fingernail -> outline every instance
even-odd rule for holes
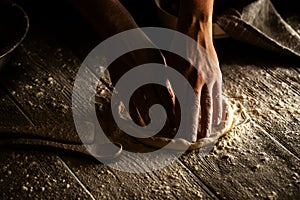
[[[210,137],[211,134],[211,130],[209,128],[206,132],[205,138],[206,137]]]
[[[221,118],[222,117],[218,116],[215,122],[216,125],[219,125],[221,122]]]

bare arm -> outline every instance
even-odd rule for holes
[[[199,68],[196,73],[192,66],[180,66],[179,70],[187,77],[194,88],[195,92],[198,96],[200,104],[199,106],[201,111],[201,131],[198,135],[197,139],[209,136],[212,124],[219,124],[222,114],[222,76],[220,71],[218,58],[213,44],[212,21],[214,0],[180,0],[179,18],[178,19],[177,30],[188,35],[198,42],[206,51],[212,62],[203,63],[199,64]],[[198,55],[202,53],[197,49],[190,48],[186,49],[188,55]],[[203,58],[201,62],[203,62]]]
[[[75,7],[94,28],[98,33],[101,39],[104,40],[121,32],[131,29],[138,28],[138,26],[131,15],[123,5],[117,0],[70,0]],[[163,90],[152,87],[143,92],[139,92],[134,96],[132,97],[135,109],[131,114],[134,120],[141,125],[149,124],[148,109],[149,109],[146,105],[152,102],[160,102],[168,108],[167,111],[169,116],[172,116],[173,100],[172,95],[167,90],[163,91]],[[109,70],[113,84],[116,84],[119,78],[123,76],[130,69],[141,64],[156,62],[164,64],[165,60],[161,52],[153,46],[154,50],[139,52],[132,52],[118,60],[109,66]],[[142,41],[152,44],[148,37],[141,31],[136,39]],[[146,95],[149,102],[145,102],[144,98]],[[172,124],[169,124],[172,130]],[[124,41],[125,44],[128,41]]]
[[[219,121],[221,114],[221,74],[218,64],[218,59],[213,45],[212,36],[212,22],[213,0],[180,0],[180,11],[177,29],[195,39],[198,43],[204,47],[206,51],[214,61],[214,65],[206,64],[197,74],[191,70],[192,67],[183,65],[179,66],[178,70],[184,73],[191,83],[195,91],[198,95],[199,109],[201,106],[201,132],[198,136],[198,138],[207,137],[209,134],[213,118],[216,125]],[[118,0],[71,0],[74,5],[95,29],[103,40],[118,33],[126,30],[138,27],[130,13],[126,10]],[[126,70],[119,69],[110,72],[113,77],[120,77],[124,72],[131,67],[129,63],[137,61],[139,58],[133,55],[131,61],[126,60],[120,64],[116,64],[125,68],[128,68]],[[159,51],[152,54],[148,54],[141,57],[146,57],[152,61],[155,59],[162,60],[162,56]],[[166,101],[165,105],[169,105],[172,104],[173,100],[169,95],[165,95],[165,98],[162,94],[159,100]],[[155,92],[151,92],[147,95],[151,98],[155,98]],[[187,49],[187,53],[194,54],[195,49]],[[203,77],[210,77],[210,80],[207,80]],[[169,112],[173,112],[171,108],[168,108]],[[198,123],[191,126],[197,127]],[[197,135],[192,137],[197,139]],[[140,98],[135,100],[139,102]],[[129,65],[128,67],[124,65]],[[196,133],[191,133],[195,135]]]
[[[208,53],[212,58],[218,65],[218,59],[213,45],[212,20],[213,10],[213,6],[214,0],[181,0],[180,3],[179,20],[178,18],[177,30],[186,34],[194,39],[202,46],[206,49]]]

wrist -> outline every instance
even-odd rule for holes
[[[212,34],[213,36],[212,29],[212,21],[203,21],[198,19],[197,16],[192,16],[188,17],[178,18],[177,26],[177,30],[191,37],[201,44],[206,46],[207,45],[211,43],[212,43]]]
[[[213,18],[213,4],[214,0],[181,0],[180,2],[180,6],[177,24],[177,30],[188,35],[201,43],[203,42],[208,43],[212,42],[212,34]]]
[[[180,1],[179,10],[179,17],[187,17],[192,16],[196,18],[200,21],[204,23],[208,22],[212,22],[213,12],[213,8],[214,0],[182,0]]]

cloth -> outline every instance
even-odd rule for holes
[[[284,2],[281,0],[255,0],[257,1],[249,0],[236,0],[232,4],[221,11],[219,3],[217,13],[214,17],[215,22],[231,37],[240,41],[264,48],[270,50],[290,55],[300,56],[300,42],[299,15],[295,12],[290,12],[293,8],[293,2]],[[280,7],[281,9],[281,13],[277,12]],[[277,5],[277,8],[273,5]]]
[[[227,35],[237,40],[273,51],[286,54],[300,56],[300,17],[296,0],[292,2],[287,2],[283,0],[215,0],[214,5],[214,12],[213,21],[221,27],[225,31]],[[176,17],[179,11],[179,0],[161,0],[161,7]]]

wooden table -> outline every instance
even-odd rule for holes
[[[27,198],[46,199],[238,199],[300,199],[300,109],[300,63],[298,58],[284,56],[234,41],[229,38],[215,41],[220,60],[223,77],[225,95],[244,105],[251,118],[251,122],[233,129],[226,137],[222,138],[212,152],[204,156],[199,156],[196,151],[181,156],[179,160],[164,168],[150,173],[133,174],[117,171],[86,157],[53,149],[47,151],[35,147],[17,149],[3,146],[0,153],[0,199],[23,199]],[[38,18],[37,14],[28,10],[32,20],[29,34],[23,43],[14,53],[10,61],[1,72],[0,99],[0,125],[1,129],[14,130],[15,138],[21,127],[53,127],[44,131],[43,137],[56,139],[62,142],[78,143],[72,117],[71,106],[72,86],[77,70],[87,53],[99,42],[95,34],[83,20],[70,10],[55,14],[54,18],[46,14]]]

